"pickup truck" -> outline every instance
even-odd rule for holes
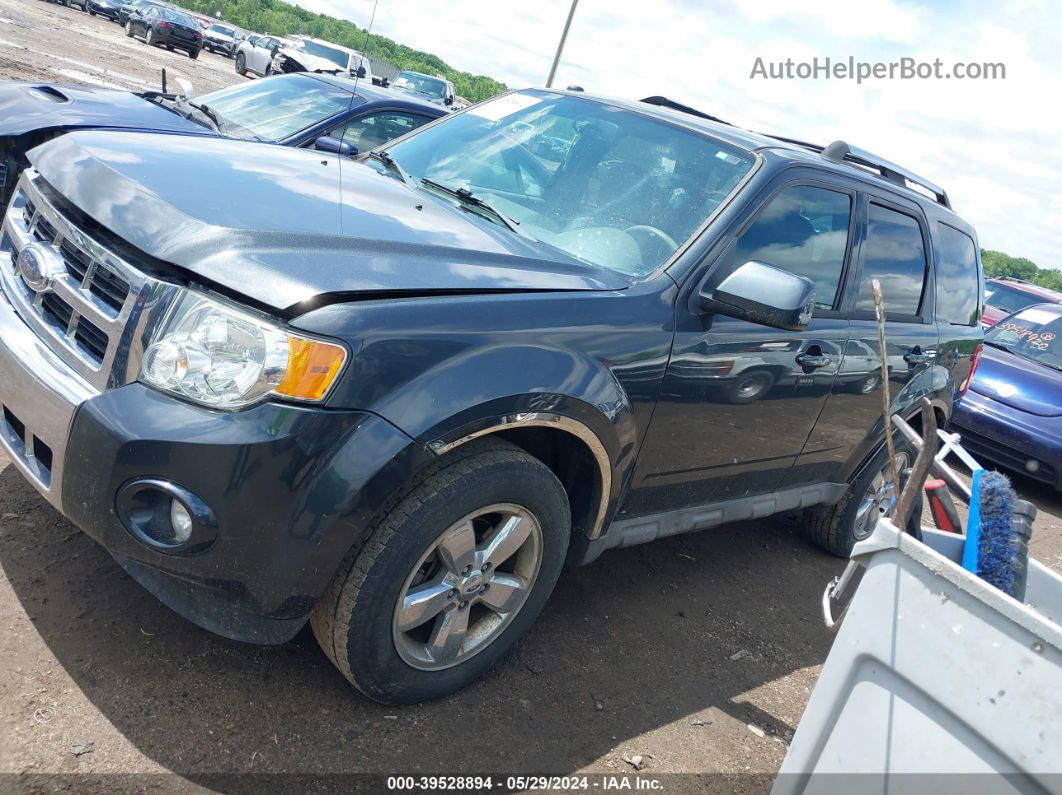
[[[871,280],[884,286],[891,353],[892,412],[913,419],[924,396],[945,421],[979,351],[983,281],[974,230],[952,210],[945,191],[901,167],[839,141],[824,147],[750,133],[660,97],[625,102],[563,90],[516,91],[440,119],[358,158],[240,141],[109,131],[72,131],[33,150],[5,218],[0,250],[0,444],[42,497],[97,541],[145,588],[191,621],[230,638],[257,643],[283,643],[309,622],[329,659],[365,695],[394,704],[437,697],[476,680],[504,656],[538,617],[565,565],[589,564],[607,550],[744,519],[800,510],[810,538],[844,556],[894,501],[883,450],[882,379],[856,390],[841,379],[849,354],[863,372],[867,348],[878,349]],[[719,359],[764,358],[786,369],[757,400],[734,402],[718,395]],[[559,162],[539,160],[535,136],[562,137],[568,144]]]

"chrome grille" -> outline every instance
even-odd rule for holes
[[[99,391],[133,380],[148,321],[147,310],[161,306],[171,286],[151,278],[109,249],[50,200],[33,169],[25,170],[4,218],[0,249],[0,287],[24,321],[30,326],[67,365]],[[37,293],[23,279],[17,267],[18,253],[31,242],[49,247],[62,262],[64,271],[53,275],[48,285]]]

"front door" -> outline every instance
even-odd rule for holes
[[[642,447],[624,515],[637,516],[774,491],[803,448],[835,381],[849,335],[849,323],[838,310],[839,289],[850,252],[856,194],[827,184],[790,182],[771,190],[765,202],[741,228],[710,270],[713,281],[747,261],[760,261],[811,279],[817,287],[816,312],[807,330],[784,331],[718,315],[702,314],[696,300],[696,290],[707,274],[694,280],[692,299],[679,299],[673,352],[650,427]]]

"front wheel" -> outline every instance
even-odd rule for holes
[[[193,60],[196,60],[199,56],[200,50],[188,50],[188,57]]]
[[[241,52],[236,55],[235,60],[235,71],[242,76],[246,75],[245,55]]]
[[[134,34],[133,31],[133,26],[131,22],[126,22],[125,28],[126,36],[132,38]]]
[[[149,46],[153,46],[155,43],[155,35],[153,29],[148,28],[145,35],[144,42]]]
[[[506,442],[472,442],[441,461],[436,469],[380,520],[365,543],[350,552],[310,620],[315,634],[326,654],[350,682],[369,697],[385,703],[406,703],[442,697],[480,678],[512,648],[537,617],[558,579],[569,544],[570,514],[566,493],[554,474],[535,458]]]

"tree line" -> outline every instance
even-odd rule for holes
[[[221,19],[246,30],[280,36],[302,34],[329,41],[390,62],[403,70],[413,70],[432,75],[443,75],[454,83],[457,94],[473,102],[485,99],[507,90],[504,84],[487,76],[475,75],[455,69],[433,54],[413,49],[380,35],[366,35],[367,31],[350,22],[327,15],[314,13],[282,0],[170,0],[177,4],[201,14]],[[440,6],[440,15],[444,12],[445,4]]]
[[[1013,257],[1005,253],[992,250],[982,249],[981,255],[985,276],[989,278],[995,278],[1007,276],[1021,279],[1052,290],[1062,292],[1062,271],[1049,268],[1041,268],[1029,259],[1021,257]]]

